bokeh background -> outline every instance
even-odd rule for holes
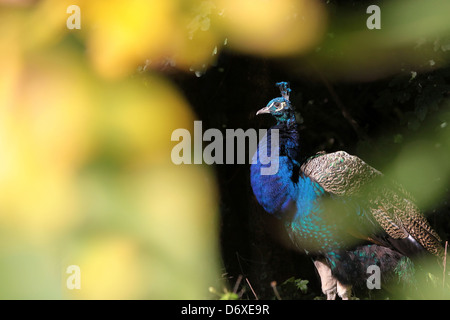
[[[278,94],[274,82],[290,81],[305,152],[346,150],[357,155],[405,186],[416,198],[443,239],[447,241],[450,230],[449,202],[450,154],[450,42],[449,1],[440,0],[422,1],[208,0],[130,1],[0,0],[0,299],[137,299],[274,298],[277,291],[284,298],[312,298],[320,294],[319,281],[308,258],[290,248],[277,222],[265,214],[255,201],[249,183],[249,165],[173,165],[170,154],[177,142],[171,141],[171,132],[182,127],[192,131],[194,119],[203,121],[203,129],[268,128],[272,123],[270,117],[254,117],[255,112]],[[366,7],[376,3],[381,9],[381,30],[368,30]],[[66,272],[70,265],[80,266],[81,289],[68,289],[67,280],[72,274]],[[80,29],[69,29],[66,22],[75,19],[69,5],[80,7]],[[293,283],[298,290],[285,289]]]

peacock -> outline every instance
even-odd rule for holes
[[[412,197],[403,187],[389,179],[359,158],[344,151],[330,153],[320,152],[311,156],[302,153],[301,142],[294,109],[289,98],[291,90],[287,82],[276,83],[281,92],[281,97],[274,98],[263,108],[257,111],[256,115],[269,114],[275,118],[276,123],[259,142],[250,167],[250,177],[252,189],[256,199],[266,212],[282,220],[285,228],[295,246],[313,256],[314,264],[320,276],[323,292],[328,299],[336,299],[336,292],[343,300],[350,297],[357,274],[361,274],[362,267],[372,263],[379,265],[388,260],[390,264],[387,268],[402,264],[407,265],[410,257],[433,255],[439,258],[444,254],[439,235],[435,232],[417,206]],[[278,149],[278,157],[271,158],[277,165],[278,170],[272,174],[262,174],[261,169],[270,165],[260,160],[260,156],[271,154],[273,145]]]

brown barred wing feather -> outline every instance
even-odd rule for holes
[[[328,154],[320,153],[306,160],[301,167],[301,172],[315,181],[326,191],[334,195],[351,197],[355,199],[365,199],[364,203],[368,205],[368,210],[376,221],[391,239],[417,243],[434,255],[442,255],[441,240],[420,211],[412,198],[402,187],[395,183],[387,181],[381,172],[370,166],[362,160],[343,151]]]

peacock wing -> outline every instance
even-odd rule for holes
[[[361,193],[363,187],[376,178],[383,174],[367,164],[362,160],[343,151],[339,151],[326,154],[320,153],[308,159],[301,167],[303,174],[311,178],[321,185],[324,190],[333,194],[350,196]]]
[[[367,210],[386,233],[393,239],[404,240],[392,245],[397,246],[413,246],[418,243],[428,251],[439,256],[442,251],[441,240],[437,234],[431,227],[426,219],[415,204],[411,196],[398,184],[387,182],[382,173],[369,165],[359,158],[342,151],[326,154],[322,153],[314,156],[305,161],[301,167],[302,173],[314,180],[326,191],[335,195],[358,199],[365,204]]]
[[[386,232],[390,236],[394,239],[406,239],[410,242],[415,241],[432,254],[437,255],[443,255],[440,237],[430,225],[427,220],[418,207],[410,194],[401,186],[393,182],[382,185],[377,185],[375,192],[371,193],[369,200],[370,204],[370,210],[372,214]]]

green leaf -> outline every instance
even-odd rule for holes
[[[308,286],[307,286],[309,282],[308,280],[297,279],[296,278],[295,283],[298,289],[302,291],[302,293],[306,293],[308,289]]]
[[[233,292],[228,292],[228,291],[224,293],[220,298],[220,300],[238,300],[239,298],[238,294]]]

